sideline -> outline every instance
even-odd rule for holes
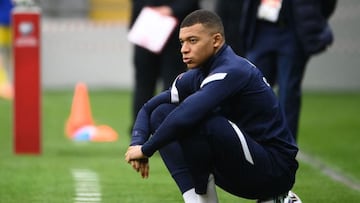
[[[74,203],[83,203],[87,202],[96,203],[100,203],[101,201],[101,194],[99,180],[97,173],[93,171],[86,169],[71,169],[72,174],[75,181],[75,187],[76,193],[74,199]]]
[[[335,181],[339,182],[352,189],[358,191],[360,191],[360,184],[357,180],[353,180],[348,177],[347,177],[342,173],[338,171],[336,171],[328,166],[320,160],[315,158],[312,156],[303,152],[299,151],[298,155],[297,156],[298,160],[299,160],[311,166],[316,169],[319,169],[321,172]]]

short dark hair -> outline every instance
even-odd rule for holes
[[[219,33],[224,36],[224,29],[223,24],[220,17],[216,14],[213,12],[204,9],[200,9],[200,10],[193,11],[193,12],[187,15],[180,25],[180,28],[187,27],[197,24],[202,24],[203,26],[212,30],[216,33]]]

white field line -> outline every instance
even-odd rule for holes
[[[87,169],[73,169],[71,170],[75,183],[75,189],[76,193],[74,198],[74,202],[77,203],[100,203],[101,201],[101,190],[99,182],[97,173]]]
[[[316,169],[320,170],[321,172],[335,181],[339,182],[352,189],[358,191],[360,191],[360,184],[359,180],[351,179],[344,174],[331,168],[324,163],[320,160],[313,157],[303,152],[299,152],[297,158],[303,162],[311,166]]]

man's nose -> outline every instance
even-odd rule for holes
[[[183,43],[181,47],[181,53],[185,53],[189,52],[189,48],[186,43]]]

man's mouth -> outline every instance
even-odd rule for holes
[[[191,61],[191,58],[184,57],[183,60],[184,63],[187,64],[191,63],[192,59]]]

